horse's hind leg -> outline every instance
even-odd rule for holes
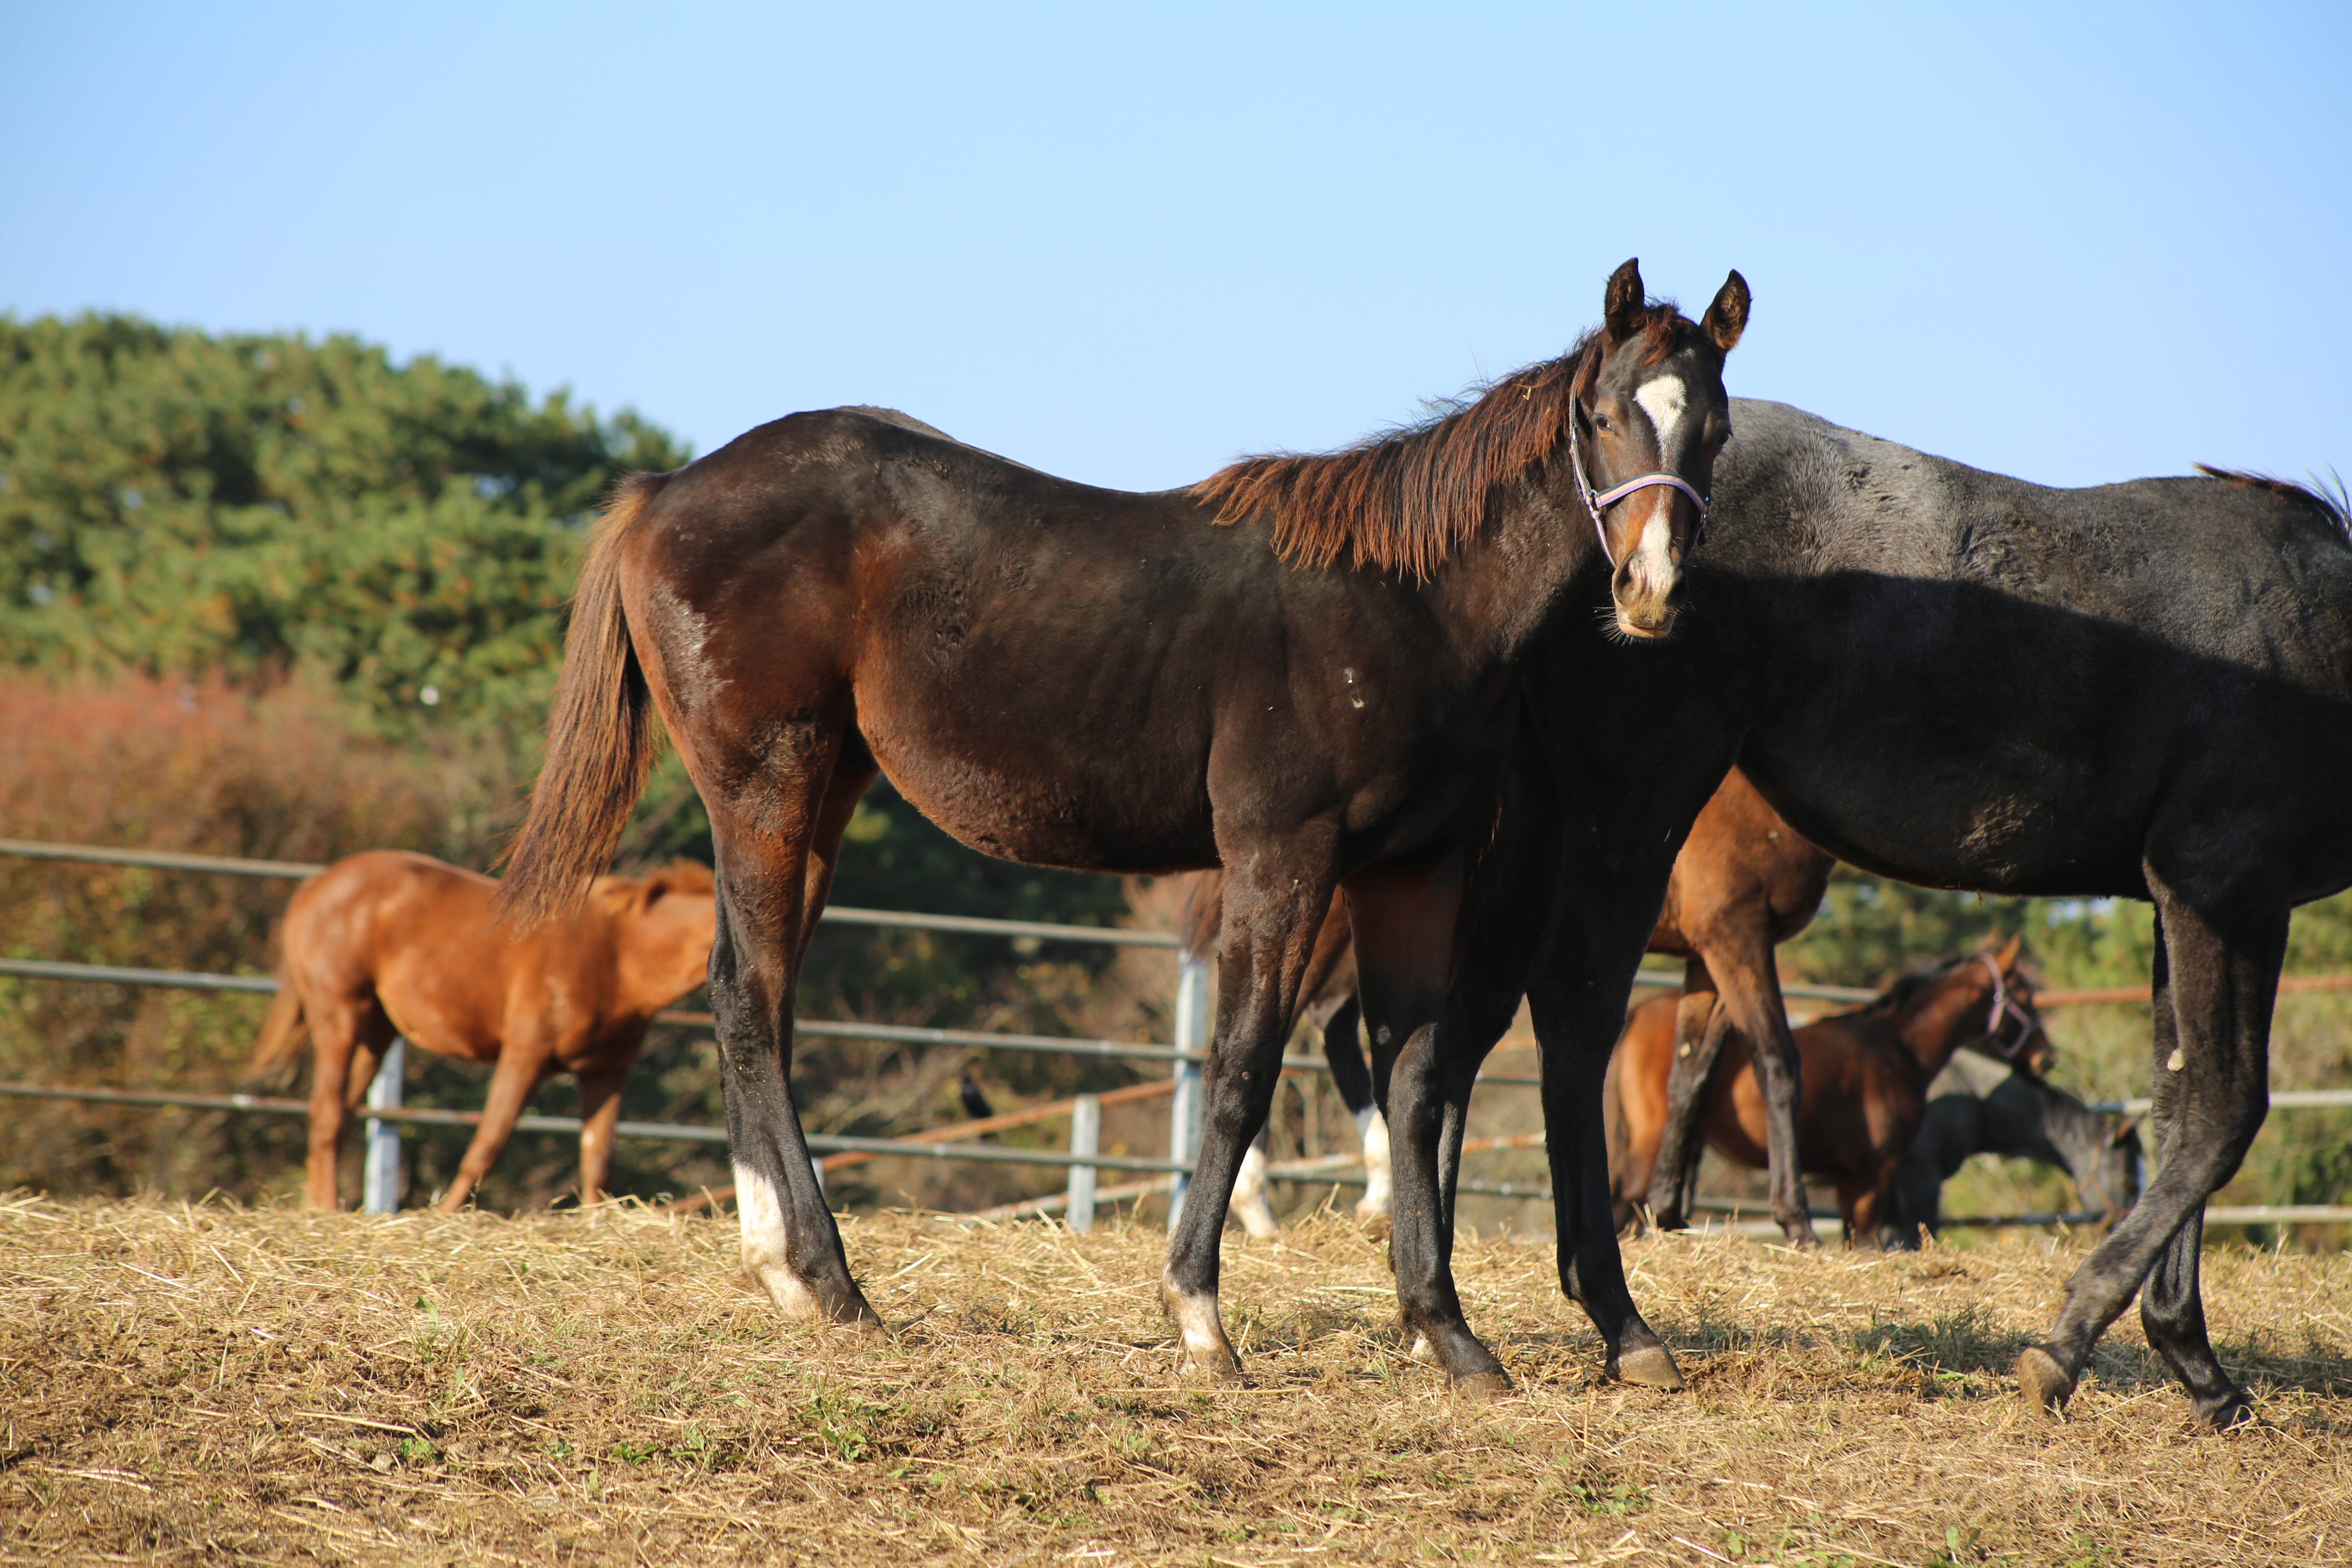
[[[2154,1113],[2161,1167],[2135,1206],[2068,1281],[2066,1304],[2047,1340],[2023,1352],[2017,1368],[2022,1392],[2052,1409],[2069,1398],[2097,1337],[2141,1288],[2143,1328],[2191,1396],[2200,1417],[2223,1426],[2251,1417],[2248,1397],[2213,1356],[2202,1311],[2198,1274],[2203,1204],[2236,1172],[2267,1110],[2267,1037],[2289,921],[2285,900],[2226,887],[2192,903],[2149,867],[2158,918],[2153,996]]]
[[[1642,1189],[1654,1225],[1665,1231],[1685,1227],[1704,1143],[1698,1129],[1706,1095],[1730,1026],[1717,984],[1704,958],[1695,955],[1687,961],[1682,995],[1677,1008],[1674,1048],[1665,1091],[1666,1111]]]
[[[600,1203],[609,1188],[614,1133],[622,1103],[622,1095],[632,1062],[615,1070],[578,1074],[582,1121],[579,1201],[583,1208]]]
[[[788,1083],[797,975],[819,907],[812,895],[829,884],[831,853],[871,769],[835,767],[839,741],[809,723],[773,742],[743,784],[721,793],[698,775],[712,817],[719,898],[709,984],[719,1039],[745,1268],[788,1316],[879,1327],[880,1321],[850,1276],[837,1226],[814,1170]]]
[[[1334,1086],[1357,1123],[1367,1188],[1353,1208],[1359,1218],[1370,1219],[1389,1214],[1391,1201],[1390,1149],[1386,1120],[1375,1098],[1372,1076],[1366,1063],[1360,1038],[1360,999],[1351,994],[1323,1026],[1323,1051]]]
[[[305,997],[305,1012],[310,1021],[313,1048],[313,1079],[309,1106],[309,1133],[306,1161],[306,1207],[333,1211],[340,1206],[339,1176],[340,1153],[352,1107],[363,1096],[393,1030],[372,999],[340,997],[320,1004]]]
[[[1705,964],[1718,989],[1719,1004],[1704,1044],[1694,1055],[1690,1081],[1685,1082],[1685,1064],[1678,1052],[1669,1089],[1668,1143],[1684,1137],[1690,1168],[1695,1172],[1707,1081],[1698,1074],[1712,1075],[1728,1028],[1748,1039],[1765,1102],[1769,1201],[1775,1219],[1790,1243],[1803,1248],[1818,1246],[1803,1184],[1796,1129],[1802,1097],[1800,1054],[1787,1021],[1766,913],[1759,905],[1729,911],[1705,933]],[[1684,1083],[1693,1098],[1686,1103],[1674,1100],[1675,1083]],[[1682,1205],[1686,1212],[1688,1181],[1682,1189]]]

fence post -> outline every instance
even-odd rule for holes
[[[363,1211],[371,1215],[388,1215],[399,1207],[399,1184],[402,1147],[400,1123],[370,1117],[365,1125]],[[395,1037],[386,1050],[366,1096],[371,1109],[397,1109],[402,1105],[406,1047],[404,1037]]]
[[[1205,1052],[1210,1046],[1209,984],[1208,963],[1204,954],[1186,957],[1179,971],[1173,1045],[1181,1052]],[[1202,1108],[1202,1065],[1195,1061],[1176,1062],[1171,1097],[1170,1160],[1188,1163],[1197,1158]],[[1168,1222],[1171,1231],[1177,1226],[1189,1186],[1189,1176],[1181,1173],[1173,1176]]]
[[[1097,1192],[1097,1167],[1075,1163],[1069,1168],[1065,1221],[1070,1230],[1083,1232],[1092,1229]],[[1074,1158],[1098,1153],[1102,1104],[1097,1095],[1083,1094],[1074,1097],[1069,1150]]]

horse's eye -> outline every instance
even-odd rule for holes
[[[1605,432],[1612,430],[1613,426],[1604,414],[1596,410],[1591,413],[1592,423],[1597,430]]]

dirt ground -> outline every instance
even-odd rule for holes
[[[1737,1237],[1637,1239],[1627,1249],[1637,1300],[1674,1346],[1693,1386],[1670,1395],[1603,1382],[1598,1338],[1558,1292],[1551,1247],[1514,1237],[1465,1237],[1458,1262],[1470,1314],[1520,1384],[1512,1398],[1470,1405],[1403,1353],[1380,1242],[1328,1212],[1269,1241],[1227,1239],[1225,1310],[1253,1375],[1233,1391],[1181,1384],[1153,1288],[1164,1237],[1141,1225],[1074,1235],[1056,1225],[895,1213],[844,1225],[852,1262],[893,1330],[887,1338],[782,1324],[735,1268],[733,1220],[646,1212],[371,1218],[153,1202],[60,1203],[16,1195],[0,1205],[0,1558],[71,1562],[1263,1563],[1392,1562],[2173,1564],[2352,1560],[2352,1261],[2238,1248],[2208,1256],[2208,1300],[2225,1358],[2258,1393],[2262,1425],[2225,1436],[2201,1432],[2126,1319],[2063,1422],[2021,1406],[2004,1369],[2049,1314],[2084,1243],[2044,1236],[1913,1256],[1799,1255]]]

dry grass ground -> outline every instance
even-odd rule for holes
[[[1628,1247],[1637,1296],[1680,1355],[1693,1386],[1675,1396],[1601,1382],[1599,1341],[1557,1291],[1549,1246],[1465,1237],[1460,1274],[1474,1319],[1520,1381],[1516,1398],[1465,1405],[1402,1354],[1379,1244],[1341,1218],[1310,1219],[1273,1242],[1227,1241],[1226,1300],[1253,1381],[1232,1392],[1178,1384],[1153,1288],[1163,1238],[1139,1226],[1076,1236],[1047,1223],[978,1226],[907,1213],[846,1222],[850,1258],[896,1332],[887,1339],[786,1326],[739,1278],[731,1220],[614,1209],[593,1215],[361,1217],[156,1203],[57,1203],[21,1196],[0,1205],[0,1557],[37,1561],[439,1562],[1263,1563],[1398,1561],[2152,1563],[2313,1562],[2352,1557],[2352,1260],[2217,1251],[2206,1279],[2226,1359],[2257,1389],[2263,1425],[2228,1436],[2200,1433],[2128,1323],[2111,1337],[2066,1420],[2053,1424],[2020,1406],[2003,1369],[2051,1310],[2080,1245],[2040,1237],[1910,1257],[1799,1256],[1741,1239],[1649,1238]]]

